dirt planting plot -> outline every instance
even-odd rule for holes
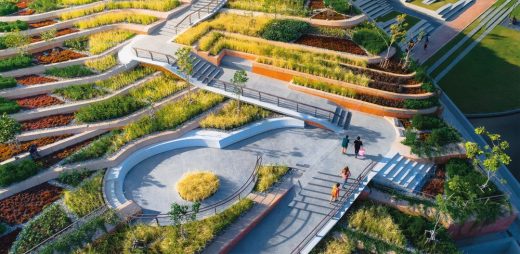
[[[28,131],[40,129],[56,127],[63,126],[70,124],[74,119],[74,114],[61,114],[59,115],[54,115],[36,119],[20,122],[22,126],[22,131]]]

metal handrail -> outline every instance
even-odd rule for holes
[[[246,191],[251,184],[256,182],[258,174],[258,171],[262,163],[262,156],[257,156],[257,157],[254,169],[252,173],[241,187],[231,195],[224,199],[208,206],[203,207],[198,211],[198,215],[208,211],[213,211],[215,215],[217,213],[217,209],[223,205],[227,204],[237,198],[237,196],[240,201],[244,197],[243,192]],[[147,214],[135,215],[130,217],[130,221],[141,219],[145,219],[154,220],[159,226],[159,219],[164,218],[170,218],[170,215],[166,213],[159,214]],[[189,216],[194,212],[190,211],[185,216]]]
[[[199,9],[195,10],[182,19],[182,20],[175,25],[175,32],[177,35],[179,26],[187,19],[189,19],[189,23],[191,26],[192,22],[192,15],[198,14],[198,17],[200,20],[201,16],[201,11],[206,8],[207,8],[207,13],[211,13],[210,10],[211,5],[214,4],[215,1],[217,7],[219,3],[219,0],[212,0],[212,1],[205,5],[200,7]]]
[[[377,163],[372,160],[365,168],[362,172],[356,179],[353,185],[350,186],[341,197],[339,202],[335,204],[333,208],[311,231],[293,250],[290,254],[300,253],[306,245],[325,225],[332,217],[336,215],[339,210],[343,207],[344,202],[348,200],[355,190],[359,188],[359,187],[366,177],[370,171],[374,168]]]

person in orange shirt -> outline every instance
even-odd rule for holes
[[[329,203],[336,202],[338,200],[340,189],[340,185],[339,183],[335,183],[337,184],[333,185],[331,193],[331,199]]]

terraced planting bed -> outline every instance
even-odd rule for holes
[[[0,254],[8,254],[8,252],[12,245],[16,239],[21,230],[22,229],[17,229],[1,237],[0,238]]]
[[[58,30],[57,30],[54,36],[55,37],[59,37],[65,35],[74,33],[79,32],[79,30],[72,28],[66,28]],[[32,36],[30,39],[30,43],[33,43],[45,40],[40,36],[42,35],[35,35],[37,36]]]
[[[367,54],[365,50],[351,40],[332,37],[319,36],[313,35],[304,35],[299,38],[295,43],[304,45],[327,49],[331,50],[344,52],[358,55],[362,55],[366,56]]]
[[[36,139],[29,141],[20,142],[19,144],[0,144],[0,161],[4,161],[18,154],[22,153],[27,152],[31,145],[36,145],[37,147],[41,147],[46,145],[51,144],[71,136],[72,135],[59,135],[61,136],[47,137]]]
[[[57,23],[57,21],[55,20],[44,20],[46,21],[42,21],[31,23],[29,23],[29,27],[32,28],[39,28],[52,25]]]
[[[45,51],[34,54],[33,55],[38,64],[47,64],[56,63],[82,58],[88,56],[85,54],[79,53],[71,50],[69,49],[61,48],[57,47],[52,49],[46,50]]]
[[[45,94],[41,95],[37,95],[18,99],[16,99],[16,103],[24,110],[29,110],[38,108],[47,107],[55,105],[63,104],[65,103],[61,100],[55,97]]]
[[[37,162],[41,163],[41,164],[43,168],[47,168],[52,166],[68,157],[76,152],[82,148],[88,146],[92,141],[96,139],[96,137],[94,137],[87,140],[68,147],[66,148],[49,155],[43,157],[37,160]]]
[[[54,115],[36,119],[25,121],[20,122],[22,130],[23,131],[29,131],[48,128],[58,127],[67,125],[71,123],[74,119],[74,114],[62,114],[58,115]]]
[[[43,84],[47,83],[54,82],[58,81],[58,79],[47,77],[42,76],[33,74],[34,75],[29,75],[17,77],[16,78],[17,83],[21,85],[27,86]]]

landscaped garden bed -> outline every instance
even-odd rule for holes
[[[273,115],[273,113],[260,107],[253,105],[241,103],[239,110],[238,102],[234,100],[229,103],[225,105],[222,109],[215,113],[210,114],[200,122],[201,128],[211,128],[225,130],[229,130],[241,127],[249,123],[263,119]]]
[[[350,18],[350,16],[349,16],[329,10],[325,10],[327,11],[323,11],[317,14],[312,16],[313,19],[328,20],[344,20]]]
[[[28,110],[56,105],[63,104],[64,102],[55,97],[49,95],[43,94],[44,95],[39,95],[16,99],[16,103],[24,110]]]
[[[68,157],[77,151],[86,146],[90,144],[95,138],[96,137],[89,139],[66,148],[49,155],[43,157],[37,160],[42,166],[43,168],[47,168],[52,166]]]
[[[31,145],[36,145],[38,148],[53,143],[71,136],[72,135],[60,135],[62,136],[47,137],[36,139],[29,141],[20,142],[19,144],[0,144],[0,161],[6,160],[18,154],[22,153],[27,152]]]
[[[304,35],[294,42],[294,43],[310,46],[327,49],[331,50],[344,52],[358,55],[362,55],[366,56],[367,54],[364,49],[363,49],[358,45],[351,40],[331,37],[318,36],[314,35]]]
[[[423,185],[422,192],[424,193],[428,196],[433,197],[435,196],[444,194],[444,187],[446,178],[445,174],[444,165],[437,165],[436,168],[435,174],[432,178],[428,180],[424,186]]]
[[[59,81],[57,79],[33,74],[34,75],[29,75],[17,77],[16,79],[17,83],[23,85],[27,86],[36,85],[53,82]]]
[[[103,14],[84,20],[78,21],[75,26],[80,29],[85,29],[97,27],[105,25],[113,24],[118,23],[128,23],[144,25],[148,25],[158,20],[158,18],[154,16],[138,14],[131,12],[119,12],[115,13],[109,13]]]
[[[44,183],[26,190],[4,199],[0,201],[0,220],[12,225],[25,223],[43,210],[44,207],[59,199],[62,193],[62,189],[47,183]]]
[[[61,36],[78,32],[79,30],[72,28],[66,28],[58,30],[57,30],[55,34],[54,33],[54,37],[58,37]],[[35,35],[37,36],[33,36],[30,38],[30,42],[33,43],[38,42],[43,40],[43,39],[41,35]]]
[[[46,64],[57,63],[76,59],[88,56],[68,49],[59,48],[55,48],[53,49],[48,50],[38,53],[34,54],[34,58],[36,59],[39,64]]]
[[[58,114],[60,115],[55,115],[24,121],[20,122],[22,130],[23,131],[29,131],[41,129],[50,128],[68,125],[69,124],[74,120],[74,114]]]
[[[54,24],[55,24],[58,22],[54,20],[44,20],[46,21],[42,21],[31,23],[29,23],[29,27],[32,28],[39,28],[47,26]]]
[[[104,201],[102,191],[103,182],[104,170],[100,170],[93,177],[86,180],[81,183],[78,188],[71,191],[66,190],[64,194],[64,203],[73,213],[79,217],[82,217],[90,213],[104,204]]]
[[[1,237],[0,238],[0,254],[8,254],[8,252],[12,245],[16,239],[21,230],[22,229],[15,229],[15,230]]]

